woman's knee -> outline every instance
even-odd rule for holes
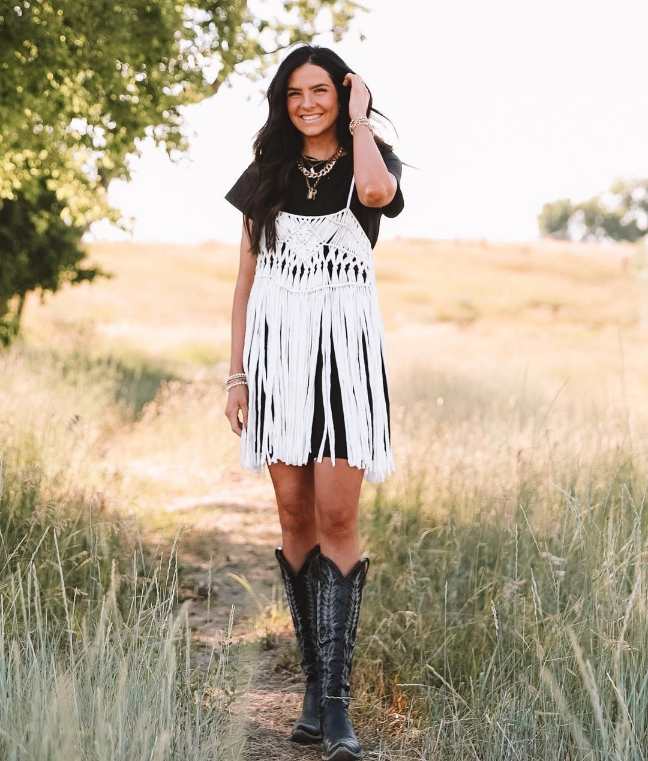
[[[312,500],[307,496],[295,495],[278,500],[279,518],[282,530],[287,533],[298,535],[309,532],[312,528],[314,520],[314,514]]]
[[[329,539],[333,540],[346,538],[355,533],[357,525],[357,511],[354,505],[336,503],[316,502],[315,506],[317,515],[319,533]]]

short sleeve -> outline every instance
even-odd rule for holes
[[[223,197],[240,211],[243,212],[247,201],[252,192],[258,184],[258,168],[254,160],[238,178],[234,184]]]
[[[404,209],[404,200],[400,183],[402,171],[402,163],[398,156],[391,150],[385,153],[383,159],[389,172],[395,176],[397,180],[397,189],[394,197],[388,205],[380,208],[380,212],[384,215],[391,218],[395,217]]]

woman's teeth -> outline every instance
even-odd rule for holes
[[[302,116],[301,118],[306,121],[310,122],[318,120],[321,116],[321,114],[316,116],[315,115],[309,116]]]

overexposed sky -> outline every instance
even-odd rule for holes
[[[648,89],[645,84],[645,31],[648,27],[647,0],[490,0],[455,0],[448,2],[417,0],[364,0],[372,12],[358,14],[345,40],[338,44],[322,34],[315,43],[332,47],[369,84],[375,106],[391,119],[399,135],[387,123],[381,132],[402,160],[419,168],[403,167],[402,184],[406,209],[397,218],[381,220],[381,240],[397,236],[439,238],[484,238],[492,240],[537,240],[537,216],[544,202],[565,196],[577,200],[604,191],[615,178],[648,177]],[[274,68],[264,83],[251,83],[238,75],[212,99],[184,110],[192,146],[188,157],[175,165],[150,144],[133,167],[133,181],[112,183],[110,201],[136,220],[132,237],[106,224],[94,225],[92,239],[181,242],[194,243],[209,240],[239,243],[242,214],[222,198],[252,158],[252,139],[267,117],[266,100],[260,89],[270,81]]]

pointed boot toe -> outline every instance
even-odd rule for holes
[[[321,730],[320,709],[320,689],[319,678],[307,681],[306,690],[304,696],[302,711],[301,715],[294,723],[289,739],[296,743],[307,744],[320,743],[322,738]]]
[[[335,747],[329,751],[324,751],[321,757],[323,761],[359,761],[362,757],[362,750],[359,744],[348,745],[346,741],[344,742],[337,743]]]
[[[322,748],[322,755],[321,757],[323,761],[357,761],[362,758],[362,748],[352,729],[346,731],[344,738],[332,742],[328,737],[324,737]]]

